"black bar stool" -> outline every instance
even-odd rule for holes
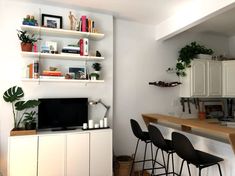
[[[165,173],[159,174],[156,175],[166,175],[170,174],[177,175],[179,175],[174,172],[174,160],[173,155],[175,152],[174,147],[173,149],[172,141],[164,138],[162,134],[159,129],[156,126],[150,125],[148,127],[150,138],[152,142],[157,148],[155,156],[153,163],[153,166],[152,175],[154,175],[155,163],[157,163],[164,167],[165,169]],[[163,165],[156,161],[159,148],[161,150],[163,161]],[[168,170],[169,164],[170,156],[171,154],[172,164],[172,172],[169,172]],[[163,151],[167,153],[167,165],[165,162],[165,158],[163,152]]]
[[[137,142],[136,146],[133,160],[131,168],[130,175],[131,176],[133,169],[134,163],[144,162],[143,163],[142,171],[142,175],[144,174],[144,170],[149,170],[151,169],[152,171],[152,168],[145,169],[144,166],[145,168],[145,162],[148,161],[152,161],[152,159],[146,159],[146,153],[148,144],[151,144],[151,155],[152,153],[152,144],[150,139],[149,134],[148,132],[142,131],[141,127],[140,126],[136,120],[132,119],[130,121],[132,130],[137,139],[138,139]],[[139,143],[140,140],[146,143],[145,144],[144,158],[143,160],[135,161],[135,159]]]
[[[189,164],[192,164],[199,168],[199,176],[201,176],[201,171],[202,169],[213,165],[217,165],[219,170],[220,176],[222,176],[221,168],[220,167],[219,162],[223,161],[223,159],[213,155],[197,150],[195,150],[192,144],[186,136],[182,134],[177,132],[173,132],[172,135],[173,147],[174,147],[177,154],[177,155],[183,159],[181,166],[179,175],[181,175],[183,167],[184,162],[186,161],[187,163],[188,171],[190,176],[191,176],[191,174]]]

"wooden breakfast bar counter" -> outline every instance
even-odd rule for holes
[[[235,128],[231,128],[224,126],[223,126],[218,123],[209,123],[205,120],[193,119],[185,119],[159,114],[142,114],[142,116],[147,126],[150,122],[154,123],[157,123],[165,125],[175,125],[179,126],[182,131],[186,131],[191,133],[195,133],[193,132],[196,131],[200,132],[200,134],[205,134],[206,137],[211,136],[211,138],[215,137],[216,138],[221,139],[221,141],[230,143],[234,153],[235,155]]]

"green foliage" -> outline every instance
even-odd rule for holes
[[[33,108],[37,107],[40,103],[38,100],[32,100],[24,101],[20,101],[20,99],[24,97],[24,93],[21,87],[14,86],[5,91],[3,95],[3,99],[7,102],[11,103],[12,104],[12,108],[14,120],[14,128],[19,128],[19,126],[23,117],[27,112],[27,110]],[[21,111],[21,115],[20,113]],[[18,117],[19,116],[21,117]]]
[[[34,38],[34,34],[31,35],[27,34],[27,31],[17,30],[19,32],[17,34],[20,41],[21,39],[22,43],[31,43],[34,44],[32,43],[37,42],[37,40],[38,39]]]
[[[101,69],[102,68],[100,63],[93,63],[93,65],[92,66],[95,71],[100,71]]]
[[[36,111],[32,111],[30,112],[26,112],[23,120],[24,123],[35,123],[36,121],[36,115],[37,115]]]
[[[99,74],[95,73],[91,73],[90,76],[91,77],[96,77],[96,79],[99,79]]]
[[[205,46],[197,44],[194,40],[190,45],[187,45],[180,50],[179,53],[179,58],[177,59],[176,68],[176,74],[179,76],[186,76],[185,69],[191,66],[191,60],[193,60],[197,54],[207,54],[212,55],[214,53],[212,49],[207,49]]]

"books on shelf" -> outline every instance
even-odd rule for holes
[[[96,31],[95,26],[95,22],[89,18],[86,17],[88,16],[83,15],[82,17],[81,15],[80,22],[79,20],[77,30],[83,32],[88,32],[95,33]]]
[[[28,65],[27,68],[27,73],[26,73],[28,78],[33,78],[37,79],[39,76],[39,62],[38,61],[34,61],[34,62]]]
[[[42,74],[42,76],[54,76],[54,77],[58,76],[62,76],[62,75],[61,71],[52,71],[44,70]]]
[[[40,79],[65,79],[65,77],[63,76],[40,76]]]

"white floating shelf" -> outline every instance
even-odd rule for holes
[[[61,82],[76,83],[104,83],[104,80],[82,80],[66,79],[35,79],[27,78],[23,78],[22,81],[25,82]]]
[[[35,57],[47,59],[54,59],[69,60],[73,60],[90,61],[100,61],[104,60],[104,57],[88,56],[81,56],[78,54],[69,54],[65,53],[59,54],[41,53],[35,52],[23,52],[22,50],[21,54],[22,56],[27,57]]]
[[[95,33],[85,32],[69,30],[63,29],[51,28],[36,26],[22,25],[21,28],[23,30],[25,30],[31,33],[39,34],[44,35],[56,36],[65,37],[77,38],[86,37],[93,40],[101,40],[104,36],[104,34],[99,33]]]

